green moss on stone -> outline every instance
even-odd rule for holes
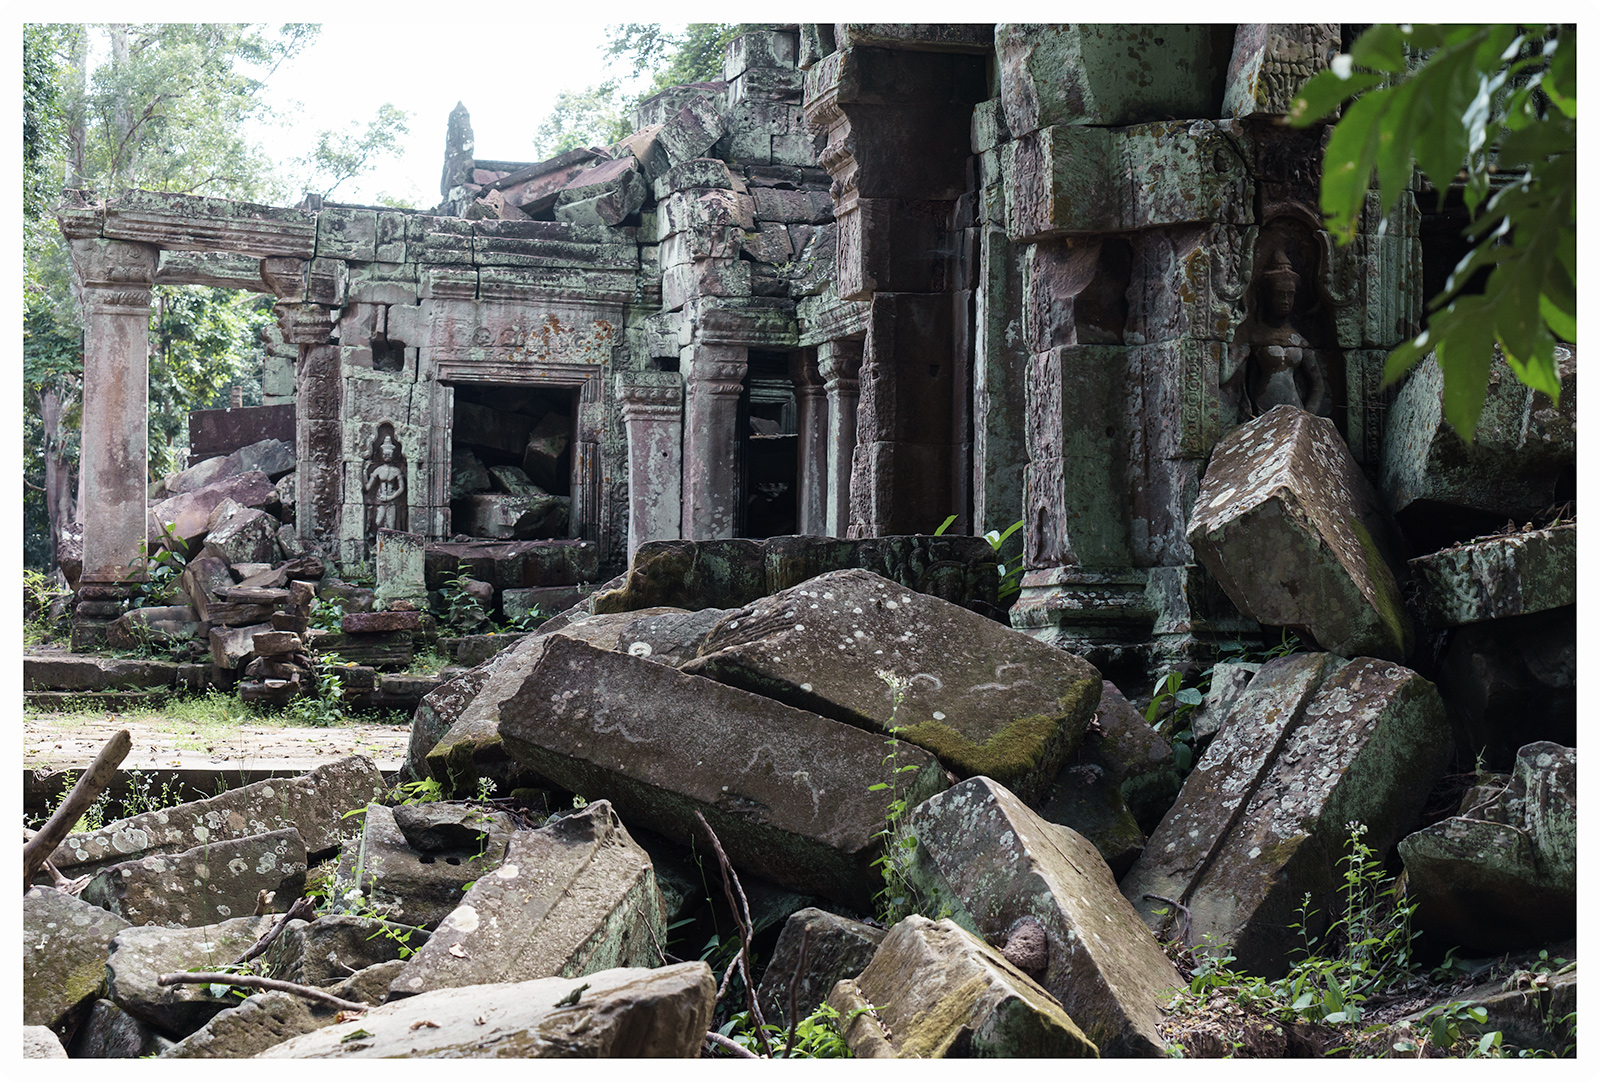
[[[1373,589],[1372,601],[1383,624],[1401,655],[1397,660],[1402,660],[1411,652],[1412,640],[1410,625],[1402,604],[1393,574],[1370,533],[1359,519],[1352,517],[1349,524],[1362,547],[1368,577]]]

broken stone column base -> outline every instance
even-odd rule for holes
[[[1131,669],[1145,669],[1154,614],[1147,599],[1147,571],[1143,569],[1094,570],[1077,567],[1053,567],[1025,571],[1019,598],[1010,613],[1010,626],[1042,642],[1068,650],[1118,679]]]
[[[135,583],[83,583],[78,592],[78,601],[73,614],[71,637],[71,650],[76,653],[102,649],[108,645],[107,636],[112,625],[123,612],[125,602],[132,596]]]

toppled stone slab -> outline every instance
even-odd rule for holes
[[[1343,659],[1322,653],[1292,655],[1266,663],[1185,783],[1181,795],[1119,887],[1157,934],[1175,919],[1173,901],[1188,908],[1194,943],[1205,935],[1230,946],[1242,968],[1267,977],[1281,975],[1297,938],[1289,928],[1306,893],[1313,908],[1326,915],[1337,901],[1336,864],[1347,849],[1350,822],[1365,824],[1364,843],[1380,858],[1410,829],[1449,758],[1451,742],[1437,688],[1411,670],[1373,658]]]
[[[591,598],[592,612],[597,614],[660,606],[697,610],[708,608],[738,608],[827,572],[855,568],[871,571],[910,589],[971,608],[996,604],[998,577],[996,556],[986,540],[978,537],[907,535],[846,540],[795,535],[760,540],[672,541],[645,542],[636,552],[621,589],[599,589]]]
[[[194,609],[187,605],[170,605],[145,607],[131,610],[117,618],[107,631],[107,644],[115,648],[131,648],[153,643],[179,643],[195,638],[198,634],[201,626]]]
[[[1457,507],[1483,513],[1501,522],[1508,518],[1521,522],[1540,515],[1568,497],[1576,464],[1576,347],[1556,345],[1555,362],[1562,387],[1559,406],[1516,379],[1497,348],[1490,369],[1487,393],[1472,444],[1464,443],[1444,416],[1443,372],[1431,355],[1411,371],[1388,411],[1380,483],[1390,505],[1409,530],[1413,516],[1433,516]]]
[[[908,874],[926,896],[955,907],[952,920],[991,942],[1004,943],[1018,925],[1031,919],[1042,928],[1041,965],[1030,970],[1106,1057],[1160,1056],[1165,1048],[1157,1029],[1162,1008],[1184,982],[1136,912],[1119,893],[1110,869],[1083,835],[1043,819],[993,780],[981,777],[967,780],[915,807],[906,818],[906,831],[919,841]]]
[[[259,891],[275,892],[274,910],[282,912],[300,895],[305,887],[306,852],[297,830],[287,829],[203,845],[180,853],[150,855],[101,868],[83,889],[84,900],[141,925],[196,927],[255,912]]]
[[[211,514],[202,552],[222,559],[231,565],[247,563],[272,563],[277,555],[276,535],[281,523],[265,511],[240,505],[230,501],[219,504]]]
[[[810,1016],[822,1003],[838,981],[855,978],[868,966],[887,931],[812,906],[793,913],[783,925],[757,992],[766,1019],[782,1025]]]
[[[708,634],[733,610],[705,609],[693,612],[663,607],[592,616],[572,621],[552,633],[583,640],[597,647],[624,652],[671,666],[680,667],[696,658]]]
[[[69,835],[50,858],[66,876],[89,875],[102,867],[144,855],[180,852],[202,845],[288,828],[298,831],[309,854],[325,853],[339,845],[342,816],[388,790],[371,759],[352,755],[295,778],[264,780],[209,798],[119,820],[93,832]]]
[[[504,812],[492,812],[476,806],[438,802],[415,803],[393,807],[394,822],[410,846],[422,853],[441,853],[481,849],[498,839],[503,844],[516,828],[510,816]]]
[[[456,521],[457,529],[476,537],[532,540],[563,537],[566,533],[570,502],[570,498],[550,495],[513,495],[502,493],[478,493],[459,500],[460,514]]]
[[[1092,833],[1083,829],[1067,817],[1075,804],[1091,805],[1098,799],[1107,810],[1101,814],[1110,823],[1122,823],[1119,807],[1131,817],[1137,830],[1153,830],[1175,799],[1181,785],[1171,744],[1165,740],[1110,680],[1102,680],[1100,702],[1071,766],[1066,767],[1035,807],[1047,820],[1064,825],[1088,836],[1119,875],[1123,872]],[[1125,824],[1116,828],[1112,836],[1128,833]],[[1136,844],[1142,848],[1142,834]]]
[[[394,809],[375,803],[367,805],[360,843],[347,847],[341,854],[337,880],[341,893],[353,886],[390,919],[432,930],[459,904],[464,886],[500,866],[509,834],[491,822],[480,846],[424,853],[410,846],[395,820]]]
[[[930,751],[959,776],[987,775],[1032,799],[1040,795],[1081,740],[1101,693],[1099,672],[1076,656],[1043,644],[962,607],[905,588],[866,570],[829,572],[739,609],[722,620],[701,645],[699,658],[683,666],[684,670],[884,734],[897,727],[900,737]]]
[[[269,437],[240,448],[229,454],[204,460],[165,479],[165,491],[171,497],[207,487],[237,475],[254,470],[263,472],[272,482],[295,469],[296,461],[293,443]]]
[[[114,936],[106,963],[107,996],[119,1007],[151,1025],[168,1038],[181,1039],[230,1006],[230,1000],[211,995],[205,986],[193,984],[161,986],[156,979],[162,974],[202,967],[210,969],[232,963],[279,919],[266,915],[238,917],[213,925],[193,928],[129,927]]]
[[[1408,562],[1417,581],[1427,623],[1438,628],[1533,613],[1577,603],[1577,538],[1575,522],[1540,530],[1531,530],[1456,546]]]
[[[22,1032],[22,1059],[67,1059],[68,1055],[56,1034],[46,1027],[35,1025],[24,1025]]]
[[[331,1006],[283,992],[267,992],[253,995],[209,1020],[203,1027],[161,1052],[158,1058],[223,1058],[234,1059],[252,1057],[291,1038],[334,1023],[338,1012]],[[389,980],[403,962],[389,961],[366,967],[327,989],[338,998],[378,1005]]]
[[[377,1007],[358,1018],[289,1040],[262,1053],[262,1058],[547,1058],[693,1057],[697,1055],[715,1006],[716,984],[708,966],[701,961],[650,969],[613,969],[576,978],[555,977],[518,983],[441,989]],[[559,1005],[576,991],[576,1001],[570,1006]]]
[[[129,1059],[158,1054],[171,1047],[173,1043],[160,1036],[152,1027],[124,1011],[110,1000],[100,999],[95,1001],[88,1015],[72,1036],[68,1047],[68,1057],[76,1059]],[[100,967],[102,976],[104,968],[102,958]]]
[[[168,534],[167,526],[171,527],[170,533],[190,545],[207,533],[213,513],[223,502],[230,501],[244,508],[264,508],[276,499],[275,487],[266,474],[259,471],[249,471],[199,488],[174,495],[151,506],[148,511],[147,542],[152,546],[159,545]]]
[[[464,571],[472,577],[492,584],[497,590],[543,586],[569,586],[596,580],[599,572],[599,550],[596,542],[576,540],[547,540],[543,541],[512,541],[428,542],[425,552],[425,573],[428,587],[434,589],[441,587],[459,572]]]
[[[892,928],[859,979],[840,981],[827,1000],[847,1023],[841,1022],[844,1038],[856,1055],[888,1055],[900,1058],[1095,1058],[1099,1050],[1054,998],[995,949],[949,919],[935,921],[913,914]]]
[[[664,908],[648,855],[630,837],[608,802],[601,800],[535,831],[515,833],[497,870],[481,876],[392,983],[391,999],[441,988],[509,982],[555,976],[569,977],[621,966],[647,967],[665,962],[657,946],[666,939]]]
[[[376,966],[392,962],[404,964],[403,959],[429,942],[430,932],[411,925],[346,913],[323,913],[312,922],[293,919],[262,956],[267,976],[306,985],[326,987],[344,982],[354,971],[366,972]],[[381,1001],[393,976],[399,971],[398,965],[380,985],[371,989],[370,1003]]]
[[[22,984],[23,1024],[56,1027],[75,1009],[98,993],[105,978],[105,958],[111,939],[130,924],[126,919],[52,887],[33,887],[24,894],[22,905]]]
[[[562,636],[551,635],[521,686],[500,705],[500,734],[508,752],[522,764],[565,789],[593,799],[609,798],[624,818],[633,817],[682,844],[701,835],[694,814],[700,810],[720,838],[731,860],[785,886],[865,908],[879,884],[873,861],[893,788],[872,789],[887,782],[915,803],[945,786],[944,774],[930,754],[911,746],[627,654],[607,652]]]
[[[1291,406],[1279,406],[1234,430],[1217,445],[1203,479],[1186,535],[1198,558],[1244,615],[1266,625],[1302,629],[1326,650],[1346,656],[1369,655],[1404,662],[1415,641],[1400,591],[1389,526],[1377,498],[1331,422]]]
[[[1539,741],[1520,748],[1513,773],[1493,787],[1468,790],[1460,814],[1405,837],[1398,848],[1407,870],[1408,897],[1417,901],[1416,925],[1441,940],[1492,954],[1537,945],[1569,935],[1576,929],[1576,749]]]

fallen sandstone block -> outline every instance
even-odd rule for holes
[[[995,949],[949,919],[933,921],[914,914],[892,928],[859,979],[840,981],[827,1000],[841,1016],[844,1039],[857,1056],[912,1058],[1096,1058],[1099,1050],[1054,998]]]
[[[260,891],[275,892],[274,908],[278,913],[286,910],[304,889],[307,864],[305,847],[294,827],[207,844],[178,853],[156,854],[102,867],[83,889],[82,899],[141,925],[196,927],[254,913]]]
[[[703,813],[736,866],[752,869],[781,885],[866,909],[880,882],[873,862],[894,788],[915,803],[945,786],[944,772],[924,750],[633,656],[604,651],[561,635],[545,636],[540,656],[515,692],[499,705],[500,734],[508,752],[520,763],[559,786],[592,799],[610,799],[624,819],[632,817],[676,842],[704,841],[694,813]]]
[[[1400,592],[1398,564],[1385,512],[1332,423],[1291,406],[1279,406],[1234,430],[1217,445],[1200,487],[1186,535],[1197,557],[1244,615],[1270,626],[1304,629],[1324,649],[1346,656],[1371,655],[1400,663],[1411,653],[1414,637]]]
[[[1087,663],[960,606],[916,592],[862,569],[828,572],[727,615],[701,644],[699,658],[684,665],[683,670],[883,734],[897,728],[901,738],[928,750],[960,777],[991,776],[1027,800],[1039,797],[1080,742],[1101,694],[1100,674]]]
[[[1269,662],[1254,679],[1184,785],[1177,802],[1151,836],[1145,850],[1120,885],[1123,894],[1157,934],[1171,934],[1177,904],[1187,907],[1193,944],[1205,936],[1230,947],[1243,969],[1271,978],[1284,972],[1297,935],[1290,929],[1306,893],[1320,915],[1308,931],[1315,936],[1338,900],[1338,862],[1346,851],[1352,822],[1365,825],[1364,843],[1381,859],[1414,823],[1450,756],[1451,740],[1437,688],[1409,669],[1373,658],[1344,659],[1319,653],[1292,655]]]
[[[1157,1028],[1162,1008],[1184,982],[1144,923],[1118,890],[1110,869],[1086,839],[1068,828],[1046,821],[990,778],[971,778],[915,807],[906,817],[905,831],[918,840],[907,874],[924,895],[954,908],[953,920],[990,942],[1005,942],[1019,923],[1032,918],[1042,927],[1044,960],[1034,978],[1051,993],[1104,1056],[1162,1056],[1165,1047]]]

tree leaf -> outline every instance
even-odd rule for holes
[[[1446,418],[1465,442],[1472,442],[1486,393],[1494,345],[1493,325],[1494,309],[1481,295],[1459,299],[1443,314],[1452,316],[1449,333],[1440,335],[1435,353],[1444,375],[1444,410]]]
[[[1292,103],[1288,117],[1290,125],[1294,127],[1306,127],[1333,113],[1350,97],[1381,85],[1384,77],[1375,74],[1354,72],[1344,79],[1332,70],[1323,70],[1308,80]]]
[[[1350,54],[1355,62],[1366,68],[1389,73],[1400,73],[1406,70],[1406,35],[1394,24],[1376,24],[1361,34],[1352,46]]]
[[[1389,105],[1388,91],[1374,91],[1356,100],[1332,131],[1325,151],[1321,192],[1321,207],[1327,220],[1327,228],[1340,243],[1347,243],[1354,236],[1370,182],[1378,141],[1379,123]]]

